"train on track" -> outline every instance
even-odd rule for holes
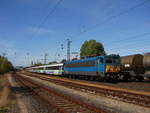
[[[150,78],[150,53],[148,53],[144,55],[138,54],[127,56],[120,57],[119,55],[109,55],[103,56],[89,57],[82,59],[75,60],[69,61],[64,62],[66,63],[60,63],[56,64],[39,66],[31,67],[27,68],[27,71],[47,74],[56,75],[73,78],[80,78],[93,80],[98,79],[96,80],[111,81],[116,81],[120,79],[123,80],[129,80],[133,79],[136,80],[141,81],[145,78],[143,77]]]
[[[38,73],[42,73],[54,75],[62,75],[63,73],[63,63],[58,63],[60,64],[56,64],[46,65],[38,66],[27,68],[28,71]]]
[[[33,67],[27,68],[28,71],[33,72],[49,74],[54,75],[58,75],[66,77],[76,78],[83,77],[81,78],[92,79],[109,80],[113,80],[113,81],[117,80],[118,75],[120,71],[120,64],[119,59],[120,59],[119,55],[107,55],[105,56],[100,56],[92,57],[76,60],[71,61],[67,61],[64,63],[50,65],[46,65]]]

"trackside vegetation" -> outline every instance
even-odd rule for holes
[[[0,56],[0,74],[4,74],[5,73],[13,70],[14,69],[12,63],[9,61],[8,60],[6,57],[2,56]]]

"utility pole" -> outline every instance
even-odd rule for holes
[[[26,53],[27,55],[27,65],[30,65],[28,62],[30,62],[30,56],[29,58],[30,53],[28,52]]]
[[[47,62],[47,58],[48,54],[46,52],[44,55],[44,64],[48,63]]]
[[[31,66],[35,65],[34,64],[33,60],[32,62],[31,60]]]
[[[70,61],[70,46],[72,42],[72,41],[69,40],[71,39],[67,39],[67,60]]]

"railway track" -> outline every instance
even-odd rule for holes
[[[40,84],[26,78],[21,76],[18,73],[17,75],[13,76],[17,79],[25,86],[30,88],[33,91],[45,101],[46,101],[47,104],[51,106],[51,108],[54,108],[58,111],[55,113],[82,113],[80,112],[85,113],[111,113],[110,111],[102,109],[96,108],[95,107],[82,102],[78,100],[76,100],[71,97],[69,97],[59,93],[58,92],[51,89],[46,86],[44,86]]]
[[[62,85],[66,87],[72,88],[78,90],[79,90],[90,93],[97,95],[101,95],[104,96],[117,100],[125,102],[134,104],[139,105],[141,106],[150,108],[150,93],[138,91],[134,91],[126,89],[118,88],[113,88],[108,86],[104,87],[106,86],[97,87],[96,85],[91,85],[83,83],[70,80],[56,79],[51,77],[38,75],[38,76],[34,74],[28,73],[28,77],[29,76],[37,77],[43,80],[49,81],[56,84]]]

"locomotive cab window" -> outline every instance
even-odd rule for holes
[[[112,63],[113,62],[112,59],[106,59],[106,63]]]
[[[113,63],[119,63],[120,62],[119,59],[115,59],[114,58]]]
[[[103,63],[103,58],[100,58],[100,63]]]

